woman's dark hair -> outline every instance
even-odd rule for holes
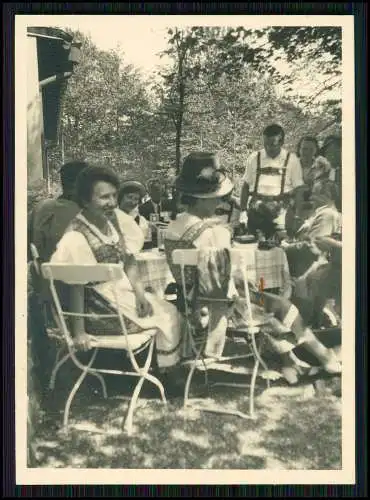
[[[303,142],[310,142],[314,143],[316,148],[316,152],[315,156],[317,156],[320,150],[318,140],[313,136],[303,136],[299,141],[297,145],[297,149],[296,153],[299,158],[300,156],[300,152],[301,146]]]
[[[76,182],[76,199],[79,205],[82,206],[86,203],[90,202],[95,184],[98,182],[106,182],[116,187],[118,193],[120,183],[118,177],[114,172],[107,167],[98,165],[93,165],[83,170],[78,176]]]
[[[284,142],[285,137],[285,133],[283,128],[280,125],[276,124],[271,124],[266,127],[263,131],[263,135],[267,137],[270,137],[281,136],[281,141]]]
[[[76,160],[65,163],[60,169],[60,178],[63,192],[68,192],[74,189],[77,177],[83,170],[89,166],[87,162],[79,160]]]

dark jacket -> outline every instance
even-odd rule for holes
[[[148,220],[150,220],[150,215],[156,213],[156,209],[151,199],[139,206],[139,213]],[[163,201],[162,199],[160,206],[161,212],[169,212],[170,217],[174,209],[174,204],[173,200],[165,199]]]

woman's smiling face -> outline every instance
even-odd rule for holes
[[[93,188],[90,201],[86,204],[86,208],[90,211],[98,215],[103,215],[109,218],[113,214],[114,210],[117,206],[117,188],[113,185],[107,182],[99,181],[94,184]]]

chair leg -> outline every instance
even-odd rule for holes
[[[262,359],[259,352],[256,342],[255,336],[256,335],[252,334],[252,346],[255,362],[252,374],[250,390],[249,411],[251,418],[254,418],[254,397],[256,381],[259,367],[260,363],[266,371],[268,368],[266,364]],[[269,379],[267,382],[267,387],[270,388]]]
[[[204,379],[205,385],[207,389],[207,395],[209,395],[209,382],[208,371],[207,366],[204,360],[204,358],[205,357],[201,356],[202,363],[204,367]]]
[[[251,418],[254,418],[254,395],[257,376],[259,366],[260,362],[256,357],[252,375],[250,388],[249,409],[249,414]]]
[[[59,362],[60,358],[60,354],[62,353],[65,348],[65,346],[61,346],[63,347],[60,347],[57,351],[56,355],[55,364]]]
[[[168,403],[167,402],[163,385],[156,377],[148,373],[147,375],[146,373],[145,379],[151,382],[158,387],[158,388],[160,392],[161,398],[164,404]]]
[[[190,370],[186,381],[184,393],[184,401],[183,405],[184,407],[187,406],[188,401],[189,397],[189,393],[191,381],[196,368],[197,358],[193,363]]]
[[[252,334],[252,343],[253,353],[256,359],[258,359],[259,363],[263,366],[264,370],[268,371],[268,367],[267,365],[262,358],[259,350],[258,349],[256,341],[255,336],[256,335]],[[267,388],[270,388],[270,381],[267,377],[266,385],[267,383]]]
[[[255,356],[258,360],[265,370],[268,370],[268,367],[264,361],[261,357],[260,353],[257,347],[255,336],[254,334],[251,335],[252,339],[252,343],[253,351]]]
[[[257,346],[257,341],[256,344],[256,349],[259,355],[262,366],[264,366],[265,370],[268,370],[268,366],[267,365],[262,358],[261,353],[263,349],[264,343],[265,345],[266,338],[265,336],[261,336],[260,338],[261,340],[259,344],[259,346]],[[266,378],[266,384],[268,390],[270,387],[270,379],[268,378]]]
[[[58,361],[56,361],[56,363],[52,371],[51,378],[50,376],[49,388],[50,390],[54,390],[56,377],[58,371],[61,367],[70,357],[70,353],[67,353],[63,358]],[[60,349],[57,354],[57,360],[58,360]]]
[[[68,397],[65,408],[63,422],[63,426],[65,431],[67,431],[69,414],[71,404],[75,395],[80,387],[83,381],[89,373],[89,369],[94,362],[97,354],[97,348],[93,354],[88,364],[82,368],[82,372],[72,389]]]
[[[155,337],[153,337],[148,350],[148,355],[143,368],[142,367],[138,373],[140,378],[136,386],[129,405],[127,416],[124,422],[124,427],[130,437],[132,433],[133,429],[133,416],[134,412],[139,396],[141,390],[145,379],[149,380],[153,377],[148,373],[151,364],[154,348]],[[162,397],[162,392],[160,386],[155,382],[154,382],[160,389]],[[164,389],[162,385],[163,395],[164,398]]]
[[[107,399],[108,395],[105,381],[102,375],[98,373],[91,371],[89,371],[89,374],[95,377],[100,381],[102,388],[103,395],[104,399]]]
[[[197,349],[193,339],[191,339],[192,343],[192,348],[194,355],[195,353],[195,358],[190,369],[186,382],[184,392],[184,401],[183,405],[184,409],[188,404],[189,394],[191,382],[199,360],[200,359],[205,369],[205,378],[207,386],[207,389],[209,389],[207,367],[202,353],[206,343],[206,339],[205,338],[199,349]]]
[[[133,416],[134,410],[136,406],[139,395],[145,379],[147,377],[143,376],[139,379],[139,380],[136,386],[133,394],[131,399],[128,411],[127,416],[124,423],[124,427],[127,432],[128,436],[132,436]]]

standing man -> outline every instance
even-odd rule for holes
[[[303,185],[302,172],[299,160],[295,154],[283,148],[285,136],[285,132],[281,126],[276,124],[271,124],[263,130],[263,140],[264,148],[251,154],[248,159],[244,176],[240,202],[240,223],[247,225],[249,217],[253,217],[254,210],[262,203],[266,204],[275,216],[279,229],[285,229],[285,214],[288,201],[295,193],[296,188]]]

